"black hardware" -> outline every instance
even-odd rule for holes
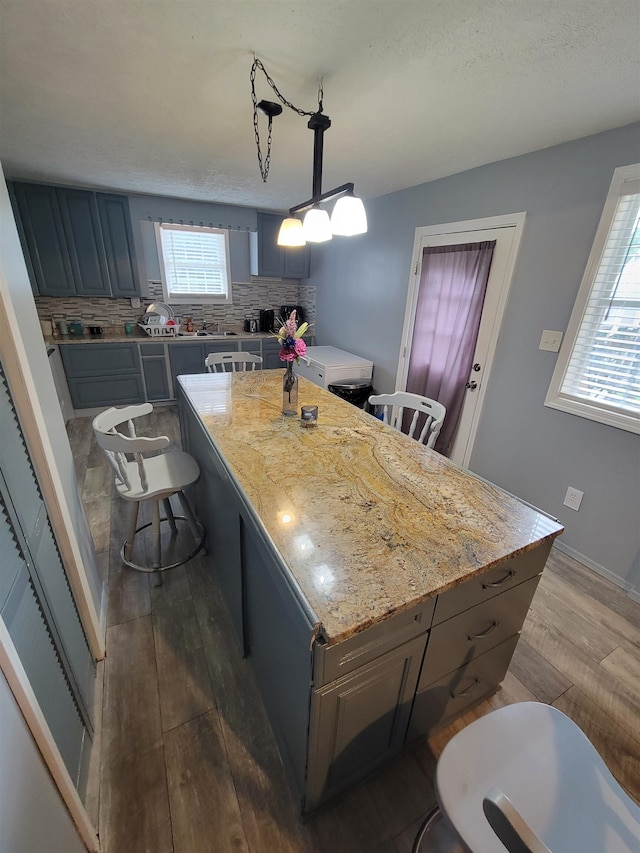
[[[466,383],[466,388],[471,390],[475,390],[477,387],[477,382],[473,381],[471,381]]]
[[[477,372],[481,370],[481,366],[479,363],[475,363],[472,368],[475,372]]]

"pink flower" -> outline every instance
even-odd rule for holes
[[[279,356],[280,360],[290,362],[294,361],[298,357],[295,351],[283,347],[280,349]],[[306,345],[305,350],[306,352]]]
[[[295,357],[304,356],[307,348],[305,343],[303,339],[301,338],[295,340]]]

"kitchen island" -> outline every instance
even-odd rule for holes
[[[319,424],[312,429],[281,415],[281,371],[258,371],[245,374],[179,376],[178,395],[184,448],[196,457],[202,472],[194,493],[197,515],[207,531],[210,566],[222,588],[242,652],[251,660],[280,750],[300,796],[302,812],[309,812],[401,750],[409,740],[426,735],[494,692],[504,676],[552,542],[563,528],[554,520],[308,381],[301,379],[299,403],[319,405]]]

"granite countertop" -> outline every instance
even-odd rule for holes
[[[275,340],[274,335],[267,333],[244,333],[201,335],[162,335],[150,336],[143,332],[138,326],[134,326],[132,333],[127,335],[121,327],[106,328],[102,335],[90,335],[87,330],[80,336],[71,335],[63,336],[45,336],[45,344],[50,345],[85,343],[118,343],[123,342],[146,343],[163,343],[178,344],[184,342],[225,341],[244,340],[267,339]]]
[[[239,487],[245,495],[317,618],[329,643],[336,643],[380,620],[416,604],[562,532],[558,522],[346,402],[305,379],[299,379],[299,404],[319,405],[318,426],[310,429],[301,427],[299,419],[281,416],[282,370],[238,374],[201,374],[179,377],[182,386]]]

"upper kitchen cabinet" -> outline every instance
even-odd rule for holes
[[[15,182],[12,187],[19,218],[19,229],[23,240],[27,264],[37,294],[51,296],[86,296],[131,297],[140,294],[127,197],[76,189]]]
[[[282,248],[277,245],[277,238],[283,215],[257,212],[257,251],[252,258],[252,275],[276,278],[288,278],[303,279],[308,278],[310,273],[309,252],[307,247],[295,248]]]

